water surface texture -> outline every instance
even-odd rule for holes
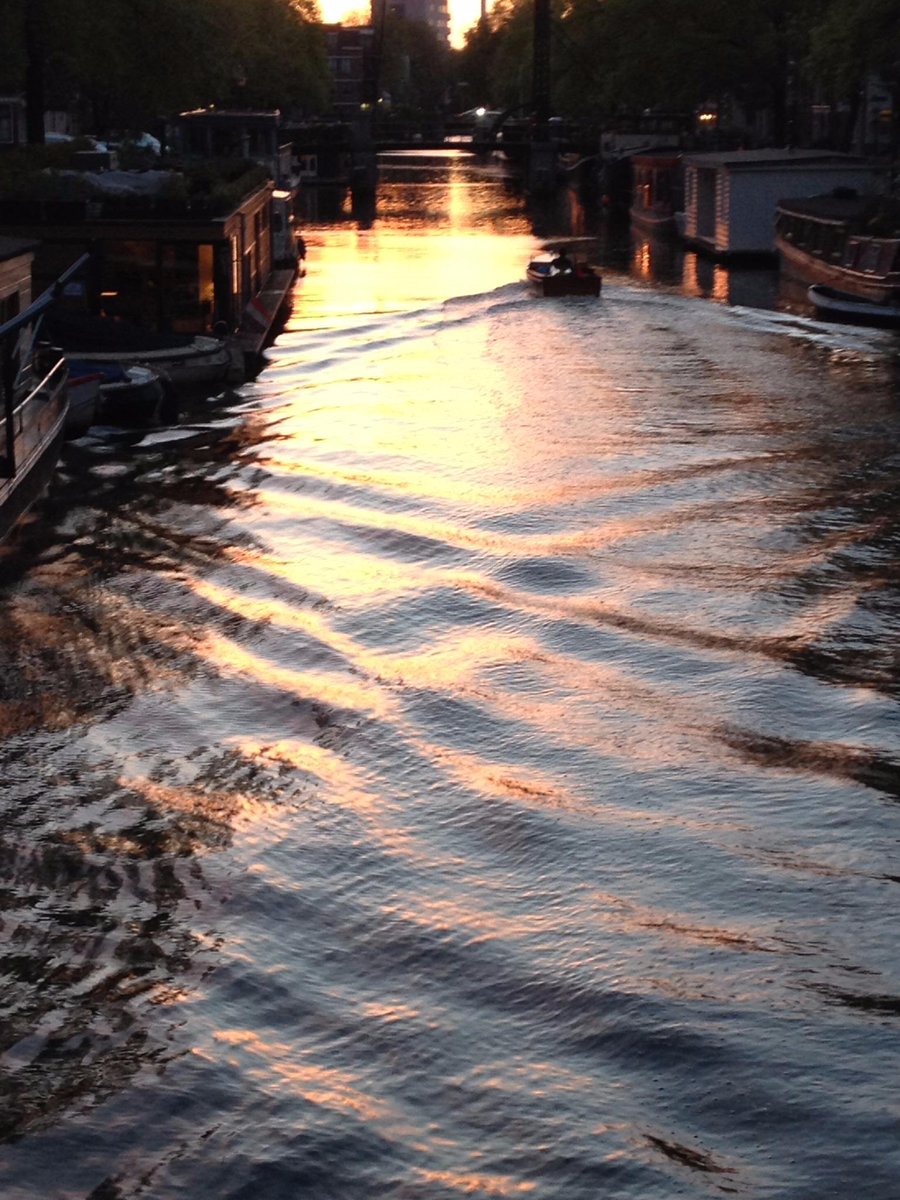
[[[696,289],[608,271],[602,298],[538,299],[522,280],[525,260],[540,244],[519,200],[492,169],[449,156],[427,170],[407,159],[389,168],[370,229],[345,219],[306,227],[310,266],[265,369],[254,382],[140,444],[96,438],[69,448],[58,485],[5,558],[0,596],[0,971],[0,1192],[5,1200],[507,1200],[704,1200],[711,1197],[892,1200],[900,1187],[898,930],[900,801],[900,397],[896,338],[698,297]]]

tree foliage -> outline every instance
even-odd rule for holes
[[[449,53],[432,29],[423,22],[409,20],[394,11],[385,14],[380,43],[381,58],[379,86],[390,94],[393,107],[434,112],[442,107],[449,80]]]
[[[40,2],[45,93],[48,106],[69,107],[73,100],[83,106],[95,132],[104,133],[113,128],[145,128],[167,114],[199,105],[237,103],[262,107],[291,107],[303,111],[321,107],[327,94],[327,67],[315,0],[9,0],[0,7],[0,86],[22,89],[26,80],[26,19]]]
[[[811,62],[813,67],[835,90],[837,94],[847,96],[857,89],[867,72],[876,71],[893,82],[900,71],[900,6],[896,0],[833,0],[820,22],[816,26],[811,37]]]
[[[701,106],[728,98],[747,112],[763,108],[772,114],[776,140],[787,132],[788,108],[802,86],[810,93],[829,81],[836,90],[853,91],[868,71],[878,71],[889,81],[900,73],[900,5],[897,0],[744,0],[739,4],[732,0],[556,0],[552,39],[553,99],[557,114],[605,120],[649,110],[691,113]],[[499,0],[490,14],[469,31],[457,65],[473,99],[497,108],[528,97],[531,77],[533,0]]]

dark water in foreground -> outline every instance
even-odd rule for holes
[[[517,203],[488,175],[455,167],[431,183],[391,178],[376,225],[309,228],[310,270],[268,366],[255,383],[203,410],[182,439],[72,446],[59,484],[6,566],[0,605],[1,1196],[6,1200],[389,1198],[393,1200],[763,1197],[887,1200],[900,1194],[898,918],[900,806],[900,402],[895,339],[732,306],[609,273],[601,300],[539,301],[517,280],[535,241]]]

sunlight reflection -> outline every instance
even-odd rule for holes
[[[512,1176],[433,1169],[429,1170],[417,1168],[412,1173],[414,1178],[427,1188],[438,1187],[456,1192],[461,1196],[483,1196],[502,1200],[506,1197],[529,1194],[537,1188],[536,1181],[515,1179]]]
[[[202,645],[205,660],[213,666],[221,677],[242,676],[256,683],[277,689],[292,697],[305,698],[313,697],[319,704],[385,719],[393,707],[390,697],[383,690],[369,686],[362,680],[350,674],[338,674],[321,670],[304,670],[281,665],[252,651],[233,640],[209,631]]]
[[[295,1096],[310,1104],[346,1113],[368,1122],[381,1122],[393,1113],[392,1105],[362,1091],[354,1074],[331,1067],[324,1067],[308,1061],[296,1061],[302,1050],[295,1042],[267,1041],[252,1029],[223,1029],[215,1032],[213,1036],[216,1043],[259,1059],[263,1065],[249,1068],[247,1072],[265,1088],[279,1090],[284,1086]]]

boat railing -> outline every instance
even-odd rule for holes
[[[0,398],[2,402],[2,446],[0,450],[0,478],[14,478],[17,472],[17,460],[28,453],[28,447],[19,444],[27,428],[41,429],[45,423],[40,414],[35,411],[35,421],[31,421],[32,407],[50,399],[61,393],[66,374],[61,352],[49,350],[37,340],[43,315],[65,286],[89,262],[90,256],[85,253],[44,292],[23,311],[0,326]]]
[[[24,467],[44,436],[60,417],[60,404],[68,374],[67,366],[61,352],[54,350],[55,360],[53,364],[28,381],[16,397],[6,419],[0,423],[0,478],[13,478]]]

